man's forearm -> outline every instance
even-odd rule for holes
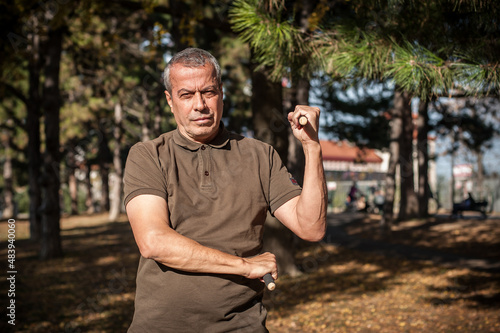
[[[196,272],[245,275],[243,267],[244,265],[243,259],[239,257],[225,253],[221,251],[203,246],[197,242],[179,234],[175,231],[171,229],[167,229],[161,232],[155,232],[147,235],[145,241],[146,245],[141,249],[141,254],[148,259],[152,259],[160,263],[172,268],[190,272]]]
[[[303,229],[308,229],[312,233],[317,235],[313,238],[322,238],[324,235],[326,223],[327,199],[327,192],[322,161],[321,148],[319,143],[304,145],[305,163],[303,186],[302,192],[297,203],[296,211],[298,222]]]
[[[260,278],[265,274],[273,271],[276,263],[274,255],[266,254],[251,258],[243,258],[201,245],[197,242],[179,234],[173,230],[168,230],[164,233],[158,234],[148,237],[151,245],[149,252],[145,252],[143,256],[156,261],[166,266],[186,272],[218,274],[227,274],[240,275],[249,278]]]

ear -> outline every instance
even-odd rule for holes
[[[167,90],[165,90],[165,94],[167,102],[170,107],[172,112],[173,112],[172,103],[172,98],[170,94]]]

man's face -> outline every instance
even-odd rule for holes
[[[223,99],[222,86],[218,85],[214,72],[213,65],[207,64],[202,67],[191,68],[176,64],[171,68],[170,77],[172,88],[172,95],[165,91],[167,100],[178,126],[179,131],[186,137],[191,140],[200,143],[208,143],[217,135],[219,127],[219,123],[222,116],[223,106]]]

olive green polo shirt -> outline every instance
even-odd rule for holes
[[[276,151],[268,144],[229,132],[221,125],[218,136],[209,144],[199,144],[187,139],[177,130],[166,133],[153,140],[136,144],[131,149],[126,163],[124,180],[125,206],[133,197],[143,194],[154,194],[167,200],[171,227],[179,233],[208,247],[242,257],[254,256],[261,252],[263,228],[268,210],[272,213],[284,203],[301,193],[300,188],[284,166]],[[128,332],[267,332],[264,326],[267,313],[261,303],[264,285],[258,280],[250,280],[240,276],[190,273],[176,270],[151,260],[141,257],[138,269],[134,319]]]

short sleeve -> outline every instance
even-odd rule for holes
[[[130,149],[125,166],[124,177],[124,202],[125,207],[131,199],[139,195],[146,194],[150,194],[159,196],[167,200],[167,193],[166,172],[162,168],[158,157],[157,150],[151,141],[146,143],[138,143]]]
[[[270,156],[270,187],[269,192],[270,210],[271,214],[274,214],[275,210],[285,203],[289,200],[301,194],[301,188],[297,182],[288,171],[275,149],[271,147]]]

